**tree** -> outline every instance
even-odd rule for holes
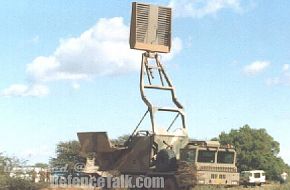
[[[10,162],[10,159],[6,157],[1,153],[0,154],[0,187],[7,186],[8,180],[8,176],[9,178],[7,171],[6,173],[8,163]]]
[[[56,149],[56,158],[51,158],[50,163],[50,164],[54,169],[59,168],[67,167],[67,168],[69,172],[73,172],[76,167],[84,164],[85,162],[85,158],[82,156],[80,151],[81,149],[80,143],[77,141],[69,141],[67,142],[61,142],[57,144]]]
[[[0,154],[0,189],[3,190],[38,190],[42,189],[47,188],[48,184],[44,183],[35,183],[31,181],[26,179],[22,179],[21,177],[10,177],[10,173],[13,167],[18,166],[22,166],[26,163],[15,157],[10,157],[4,156],[1,152]]]
[[[217,139],[218,139],[223,146],[229,144],[234,145],[237,153],[237,166],[240,171],[259,169],[265,170],[269,179],[277,180],[279,176],[283,170],[288,170],[289,168],[280,157],[277,156],[280,151],[280,144],[276,141],[269,135],[265,129],[253,129],[248,125],[246,125],[237,130],[232,129],[229,133],[222,132]]]
[[[44,163],[37,163],[33,165],[36,167],[45,168],[48,168],[48,164]]]

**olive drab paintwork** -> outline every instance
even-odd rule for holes
[[[78,137],[81,144],[82,152],[89,154],[93,152],[96,165],[98,165],[99,171],[117,170],[124,173],[146,173],[155,168],[156,157],[158,152],[163,149],[170,149],[174,151],[177,159],[179,158],[179,150],[188,143],[188,134],[185,122],[185,116],[183,107],[175,95],[175,90],[160,61],[157,53],[145,52],[142,57],[140,77],[140,90],[142,99],[149,109],[145,112],[145,117],[149,112],[150,116],[151,126],[149,130],[138,130],[139,126],[138,124],[128,141],[124,145],[120,145],[116,147],[112,146],[106,132],[92,132],[78,133]],[[145,89],[149,89],[157,91],[166,91],[171,97],[172,103],[174,106],[169,108],[156,106],[147,98]],[[158,112],[168,113],[172,113],[176,114],[176,118],[171,123],[167,130],[160,127],[157,127],[156,116]],[[153,68],[153,67],[158,69],[159,78],[157,77],[159,84],[152,85],[153,75],[147,76],[143,73],[149,73],[149,69]],[[173,124],[177,122],[177,117],[180,117],[180,124],[177,124],[178,128],[173,128]],[[151,60],[149,65],[149,59]]]
[[[215,141],[189,141],[188,133],[184,108],[178,99],[172,82],[168,76],[157,52],[170,52],[171,44],[171,19],[172,13],[171,8],[138,3],[132,3],[132,12],[130,36],[130,47],[133,49],[146,50],[142,55],[139,84],[141,97],[147,108],[147,110],[126,142],[121,145],[112,145],[106,132],[86,132],[78,133],[82,153],[87,156],[87,162],[84,172],[89,174],[108,175],[113,171],[117,171],[124,174],[150,176],[163,176],[165,179],[165,189],[188,189],[192,187],[197,183],[206,184],[219,184],[234,185],[237,175],[235,164],[236,155],[234,149],[222,147]],[[171,98],[169,103],[172,107],[164,107],[153,103],[149,97],[149,90],[154,93],[157,98],[161,98],[157,94],[165,93]],[[165,125],[158,120],[159,113],[165,114],[170,122]],[[150,125],[145,129],[139,129],[141,124],[148,114],[149,116]],[[201,150],[210,151],[211,158],[207,158],[207,152]],[[175,116],[172,121],[172,115]],[[225,163],[217,163],[223,162],[223,158]]]
[[[230,146],[221,146],[218,141],[190,141],[187,146],[181,149],[181,159],[190,162],[194,163],[196,167],[196,176],[197,184],[204,185],[217,185],[234,186],[239,185],[239,180],[240,176],[237,170],[236,163],[236,153],[234,148]],[[203,153],[207,153],[212,152],[212,159],[206,159],[199,154]]]
[[[179,157],[179,150],[183,147],[188,143],[188,136],[161,135],[153,134],[148,134],[148,136],[141,136],[135,135],[126,145],[122,147],[106,146],[99,146],[98,143],[109,145],[110,143],[107,137],[107,133],[90,132],[92,133],[78,133],[79,140],[82,148],[82,152],[89,154],[90,153],[94,153],[95,165],[90,167],[98,166],[97,170],[101,171],[116,170],[127,173],[138,172],[142,171],[143,173],[149,172],[152,168],[154,160],[154,155],[160,150],[168,148],[164,142],[168,142],[168,144],[173,145],[172,149],[173,149],[177,157]],[[91,168],[87,168],[87,170],[91,170]],[[98,140],[99,137],[102,140]]]

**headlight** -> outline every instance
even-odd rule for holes
[[[232,181],[231,184],[234,185],[238,185],[238,182],[236,181]]]
[[[204,184],[206,182],[203,180],[198,180],[198,184]]]

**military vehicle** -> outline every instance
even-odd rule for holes
[[[106,176],[114,173],[125,174],[133,176],[160,176],[164,178],[164,189],[190,189],[197,183],[201,183],[204,178],[204,184],[211,184],[222,183],[235,185],[232,180],[236,174],[236,168],[234,168],[235,157],[235,153],[233,149],[216,146],[212,146],[212,144],[189,141],[188,133],[186,123],[184,108],[177,98],[174,87],[161,62],[159,53],[166,53],[170,52],[171,46],[171,21],[172,13],[171,8],[133,2],[132,7],[132,11],[130,37],[130,46],[132,49],[145,50],[142,56],[140,76],[140,87],[141,97],[148,109],[145,113],[129,138],[123,145],[112,145],[106,132],[84,132],[78,133],[78,137],[81,144],[82,152],[88,155],[87,163],[84,172],[93,175],[99,175]],[[169,98],[169,105],[163,106],[152,102],[152,96],[159,98],[161,93],[166,94]],[[149,113],[149,129],[139,129],[144,120]],[[214,159],[208,162],[209,157],[214,151]],[[219,175],[223,178],[218,182]],[[164,102],[163,98],[162,100],[157,103]],[[210,177],[216,177],[209,180]]]
[[[231,186],[235,186],[239,185],[239,173],[237,172],[236,161],[236,153],[234,148],[230,145],[225,146],[221,146],[218,141],[190,141],[187,146],[181,149],[180,153],[181,155],[180,159],[194,164],[196,169],[196,185],[214,185]]]

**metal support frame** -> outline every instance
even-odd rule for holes
[[[155,120],[155,113],[159,111],[168,112],[173,112],[177,113],[177,114],[170,125],[167,129],[168,132],[178,117],[179,116],[181,116],[182,124],[182,128],[186,128],[184,108],[178,100],[175,93],[175,89],[170,79],[166,73],[164,68],[160,60],[158,53],[146,52],[142,54],[141,70],[140,75],[140,90],[142,99],[146,105],[147,105],[148,109],[146,112],[146,114],[149,110],[150,115],[152,130],[153,134],[155,134],[155,129],[156,125]],[[172,101],[175,106],[176,107],[171,108],[163,107],[158,107],[152,104],[146,96],[145,93],[145,89],[163,90],[170,91],[171,93]],[[153,75],[153,74],[154,69],[158,71],[159,79],[159,84],[157,85],[153,85],[151,80],[155,79]],[[156,61],[152,64],[149,64],[149,63],[150,58]],[[141,121],[145,118],[143,117]],[[138,127],[140,124],[139,122]]]

